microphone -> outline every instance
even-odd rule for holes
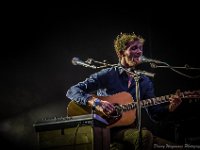
[[[73,57],[75,58],[72,58],[72,64],[75,65],[81,65],[82,66],[91,68],[96,69],[97,67],[93,65],[88,64],[84,62],[77,57]]]
[[[155,75],[155,73],[148,72],[143,70],[136,70],[134,71],[135,73],[140,75],[141,74],[151,77],[154,77]]]
[[[158,60],[157,60],[149,58],[144,57],[146,56],[142,56],[138,59],[143,63],[166,63]]]

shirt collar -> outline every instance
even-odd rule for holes
[[[115,68],[118,69],[120,75],[123,73],[125,73],[125,70],[124,70],[122,65],[119,63],[118,62],[118,66]]]
[[[125,73],[125,70],[123,70],[128,68],[126,68],[119,63],[118,64],[119,74],[122,75],[120,74]],[[131,68],[129,68],[127,69],[131,70]]]

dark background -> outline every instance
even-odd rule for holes
[[[67,8],[23,8],[7,10],[3,19],[5,19],[3,30],[5,34],[3,42],[6,45],[1,56],[2,65],[1,78],[2,79],[1,90],[0,128],[1,140],[6,146],[15,146],[21,148],[35,149],[37,144],[36,135],[33,125],[34,122],[43,118],[47,118],[65,116],[67,104],[69,101],[65,96],[67,89],[74,84],[83,80],[96,70],[72,65],[71,61],[73,57],[78,57],[82,60],[89,58],[93,58],[100,61],[106,60],[111,63],[117,63],[117,58],[114,51],[113,42],[114,38],[121,32],[134,32],[143,36],[146,40],[145,44],[144,53],[146,57],[158,59],[166,62],[173,66],[177,66],[182,67],[187,64],[192,67],[200,67],[199,60],[199,10],[195,4],[191,5],[187,4],[175,5],[163,3],[161,6],[147,7],[146,8],[142,5],[128,5],[119,7],[104,5],[87,6],[80,5],[67,5]],[[163,68],[153,69],[147,65],[146,69],[157,74],[153,79],[155,86],[155,91],[157,96],[173,93],[179,88],[183,91],[199,89],[199,78],[195,79],[191,79],[180,75],[169,69]],[[173,132],[169,133],[166,129],[175,129],[166,122],[162,125],[154,125],[144,113],[144,124],[152,128],[154,133],[164,137],[174,140]],[[187,119],[192,118],[199,108],[186,104],[174,115],[177,120],[181,120],[184,115]],[[200,74],[200,70],[187,70],[181,69],[180,71],[188,74],[192,76],[196,76]],[[188,115],[182,114],[183,112]]]

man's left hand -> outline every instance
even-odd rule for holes
[[[169,107],[169,112],[173,112],[181,103],[182,101],[180,97],[180,93],[181,93],[179,89],[178,89],[175,94],[176,95],[174,95],[169,98],[170,102]]]

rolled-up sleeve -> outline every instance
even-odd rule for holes
[[[86,78],[86,80],[75,85],[69,88],[66,94],[67,97],[71,100],[73,100],[82,105],[86,105],[89,98],[93,96],[92,95],[91,93],[96,91],[97,89],[101,88],[106,81],[106,75],[108,71],[107,69],[105,70],[103,70],[97,73],[92,74],[89,78]]]

